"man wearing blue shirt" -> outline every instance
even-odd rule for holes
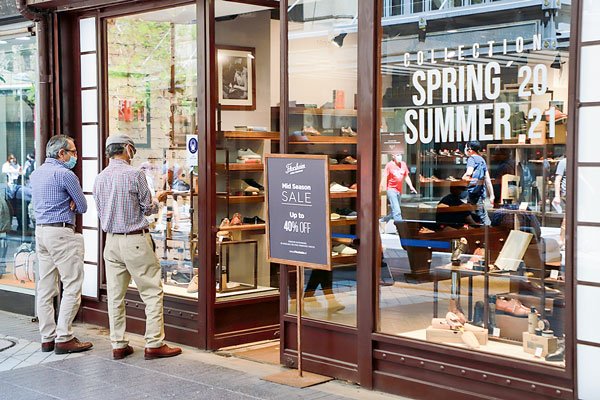
[[[77,162],[77,152],[73,139],[65,135],[58,135],[51,138],[46,147],[46,160],[30,177],[36,222],[36,249],[39,265],[39,275],[37,287],[37,310],[42,343],[41,347],[43,352],[49,352],[54,350],[57,355],[84,351],[92,348],[92,343],[79,341],[73,334],[72,323],[80,307],[83,278],[83,268],[84,246],[82,235],[75,232],[75,215],[87,212],[87,203],[77,176],[71,170]],[[62,282],[63,290],[57,323],[55,321],[53,299],[59,292],[58,279]]]
[[[480,141],[469,141],[465,148],[465,154],[469,157],[467,161],[467,169],[462,179],[468,181],[467,190],[469,203],[475,206],[474,219],[479,223],[485,225],[491,225],[491,221],[485,208],[484,201],[487,197],[493,206],[494,200],[494,193],[487,165],[484,159],[479,154],[481,147]]]

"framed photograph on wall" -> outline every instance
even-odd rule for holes
[[[246,110],[251,111],[256,109],[255,66],[255,52],[254,48],[239,47],[233,46],[217,46],[217,54],[218,100],[221,105],[223,110]]]

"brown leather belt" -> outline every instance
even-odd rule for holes
[[[137,230],[125,233],[113,233],[113,235],[137,235],[144,234],[149,232],[149,230],[145,229],[140,229],[142,230]]]
[[[56,227],[65,227],[70,228],[74,230],[75,228],[76,227],[72,224],[64,222],[59,222],[55,223],[41,224],[36,224],[36,226]]]

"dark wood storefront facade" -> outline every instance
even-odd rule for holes
[[[357,295],[356,328],[308,319],[303,326],[304,364],[306,370],[358,383],[363,387],[423,399],[450,397],[454,399],[500,398],[505,399],[576,399],[575,314],[575,284],[572,273],[566,275],[567,315],[573,315],[566,322],[566,368],[561,368],[469,351],[377,332],[377,287],[381,262],[377,207],[380,200],[379,183],[379,140],[381,97],[380,80],[382,0],[359,0],[358,5],[358,76],[357,131],[374,133],[359,135],[357,144],[359,164],[357,175],[361,189],[358,195],[359,222],[356,232],[360,245],[357,260]],[[42,123],[49,128],[45,138],[58,133],[72,134],[81,144],[81,87],[76,77],[80,75],[78,44],[80,18],[97,18],[98,35],[99,149],[103,147],[108,128],[105,104],[107,94],[105,18],[195,3],[188,1],[55,0],[30,2],[27,14],[38,21],[45,46],[40,45],[40,58],[48,62],[40,72],[49,89],[40,93],[43,107]],[[210,350],[249,342],[279,338],[281,342],[281,364],[292,367],[296,365],[296,320],[287,310],[292,268],[282,267],[280,275],[280,294],[219,303],[215,299],[215,268],[205,268],[201,276],[198,302],[165,296],[166,336],[168,340]],[[205,168],[199,176],[198,186],[207,188],[207,193],[215,193],[217,109],[215,58],[214,1],[196,1],[197,17],[198,86],[197,119],[200,135],[199,164]],[[280,68],[280,152],[286,153],[289,146],[289,98],[287,9],[292,1],[248,0],[239,2],[279,9],[281,51]],[[211,196],[200,196],[197,215],[199,265],[215,266],[215,199]],[[106,287],[103,283],[101,255],[98,259],[98,297],[84,297],[80,317],[82,321],[108,327]],[[144,324],[143,303],[135,291],[127,293],[128,330],[143,334]],[[572,6],[570,58],[572,87],[577,80],[579,2],[573,1]],[[575,205],[574,168],[568,167],[569,203]],[[569,115],[576,115],[576,92],[569,92]],[[575,135],[569,135],[568,156],[575,161]],[[567,245],[567,265],[573,266],[575,261],[573,246]],[[576,118],[569,118],[568,131],[576,133]],[[572,238],[575,232],[574,224],[568,224],[567,237]],[[574,220],[575,211],[571,208],[569,219]],[[99,157],[99,168],[107,162]],[[100,251],[103,238],[100,232]]]

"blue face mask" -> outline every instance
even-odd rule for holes
[[[71,156],[69,160],[64,163],[64,164],[67,168],[72,169],[74,168],[77,162],[77,157],[73,156]]]

